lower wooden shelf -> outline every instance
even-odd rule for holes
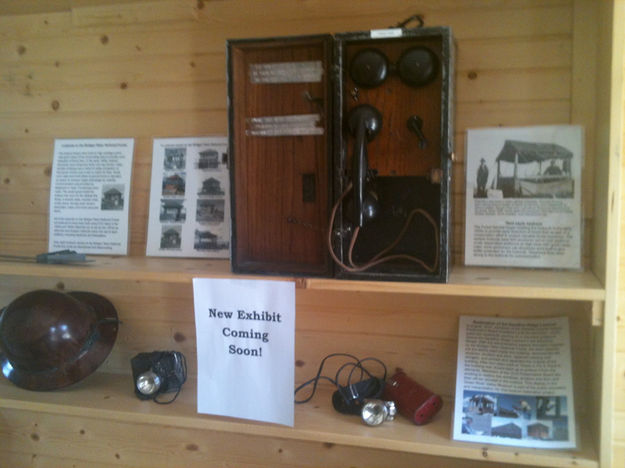
[[[296,440],[320,442],[412,453],[534,466],[579,467],[598,467],[597,456],[593,448],[590,434],[582,429],[580,437],[580,449],[575,451],[530,449],[483,444],[464,443],[450,440],[452,403],[446,401],[442,410],[431,423],[418,427],[399,415],[395,421],[371,428],[363,424],[358,417],[337,414],[330,405],[330,390],[320,389],[311,402],[295,406],[295,427],[290,427],[231,418],[199,414],[196,411],[196,380],[188,380],[178,398],[172,405],[157,405],[152,402],[138,400],[133,393],[131,375],[97,373],[70,388],[49,392],[32,392],[18,388],[5,379],[0,380],[0,411],[4,408],[135,423],[157,424],[163,426],[200,429]]]

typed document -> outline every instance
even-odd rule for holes
[[[55,142],[50,197],[49,240],[49,251],[70,249],[80,253],[97,254],[126,255],[128,243],[128,222],[130,198],[130,189],[134,139],[57,139]]]
[[[458,360],[453,435],[456,440],[542,448],[576,448],[575,413],[573,395],[569,326],[567,317],[532,319],[509,319],[505,318],[462,316],[460,320],[458,351]]]

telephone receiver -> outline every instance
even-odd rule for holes
[[[367,143],[373,139],[380,131],[382,126],[382,115],[374,106],[363,104],[352,108],[348,115],[347,123],[351,134],[355,136],[354,151],[352,161],[352,179],[354,195],[353,210],[353,219],[358,227],[363,227],[366,221],[373,219],[378,215],[379,205],[377,194],[370,190],[366,190],[366,181],[368,170],[368,154]]]

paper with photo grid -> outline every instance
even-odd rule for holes
[[[230,210],[229,179],[227,163],[227,137],[195,137],[193,138],[173,138],[153,139],[153,149],[150,200],[146,256],[229,258],[230,249]]]

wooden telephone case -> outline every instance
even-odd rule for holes
[[[413,281],[447,281],[449,255],[450,171],[453,133],[451,127],[452,75],[452,43],[450,29],[437,27],[298,37],[230,40],[227,45],[230,166],[232,214],[232,270],[241,273],[322,276],[363,279]],[[381,116],[381,129],[365,146],[368,159],[364,191],[375,193],[377,214],[358,229],[357,241],[351,246],[355,229],[353,184],[356,137],[348,122],[353,109],[362,105],[375,107]],[[376,50],[387,60],[385,78],[378,84],[365,87],[354,82],[350,65],[362,50]],[[426,49],[433,54],[435,72],[425,84],[407,83],[400,70],[402,54],[415,49]],[[356,268],[368,262],[396,240],[396,246],[384,256],[390,258],[361,271]]]

